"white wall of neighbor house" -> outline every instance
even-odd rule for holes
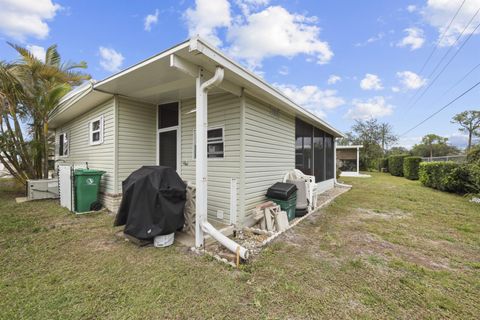
[[[265,195],[268,188],[273,184],[281,181],[286,172],[295,168],[295,117],[280,111],[274,107],[258,101],[248,96],[245,98],[244,113],[244,151],[245,155],[244,162],[244,188],[245,192],[242,211],[245,215],[243,221],[247,220],[254,207],[265,200]]]
[[[101,192],[114,193],[115,167],[115,154],[114,150],[115,146],[115,107],[114,99],[111,99],[97,107],[60,127],[55,130],[55,158],[57,165],[66,164],[84,166],[87,161],[90,169],[97,169],[107,171],[102,177],[101,186]],[[104,126],[103,124],[103,143],[94,145],[90,145],[90,134],[89,130],[90,122],[103,115]],[[69,142],[69,154],[66,156],[59,156],[59,136],[63,133],[67,133]]]
[[[237,184],[240,176],[240,98],[230,94],[218,94],[216,95],[209,95],[208,102],[208,122],[209,128],[213,128],[220,127],[224,128],[224,158],[208,158],[208,219],[230,224],[230,191],[232,179],[237,179]],[[182,100],[180,104],[181,150],[181,166],[180,171],[183,179],[195,183],[194,135],[196,113],[192,111],[195,109],[195,99]],[[236,195],[238,200],[240,194],[240,188],[237,187]],[[219,218],[219,210],[221,216],[223,212],[223,219]],[[237,201],[236,211],[238,212],[239,206]]]
[[[118,133],[117,148],[118,152],[117,167],[118,176],[117,177],[117,192],[122,193],[122,182],[134,171],[145,165],[157,165],[157,160],[156,155],[157,151],[156,138],[156,120],[157,114],[156,112],[157,106],[150,104],[119,97],[117,101],[118,109]]]

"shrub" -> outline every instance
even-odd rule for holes
[[[403,162],[404,158],[408,157],[408,155],[394,155],[389,157],[388,158],[388,171],[394,176],[403,176]]]
[[[380,158],[378,161],[378,171],[381,172],[388,172],[388,158]]]
[[[453,162],[430,162],[426,163],[420,163],[419,176],[420,181],[423,185],[443,191],[452,192],[461,194],[470,193],[480,193],[480,165],[474,164],[461,164]]]
[[[480,145],[475,145],[477,146],[472,147],[470,151],[468,152],[467,157],[467,162],[471,164],[476,164],[480,165]]]
[[[412,156],[414,157],[408,157],[404,158],[403,163],[403,174],[405,178],[412,180],[418,180],[419,178],[419,167],[421,161],[423,161],[421,157]]]

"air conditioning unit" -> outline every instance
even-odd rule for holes
[[[27,196],[28,200],[50,199],[54,199],[59,198],[59,187],[57,179],[44,179],[40,180],[28,180],[27,185]]]

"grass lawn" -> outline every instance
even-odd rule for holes
[[[254,261],[236,270],[205,256],[197,256],[179,245],[165,249],[139,248],[114,236],[113,217],[102,213],[82,216],[76,216],[59,207],[53,200],[16,204],[13,197],[21,195],[17,186],[3,182],[0,186],[0,319],[130,319],[277,318],[281,319],[340,318],[473,318],[480,317],[480,205],[467,202],[466,198],[422,187],[419,183],[383,174],[374,174],[371,179],[345,178],[345,182],[353,184],[354,188],[336,199],[331,205],[307,219],[266,248]]]

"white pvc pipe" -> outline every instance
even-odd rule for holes
[[[249,251],[245,248],[239,245],[239,244],[227,237],[219,231],[212,226],[209,222],[205,221],[202,224],[202,230],[209,234],[216,240],[224,246],[229,250],[234,253],[238,252],[241,258],[245,260],[249,259]]]

